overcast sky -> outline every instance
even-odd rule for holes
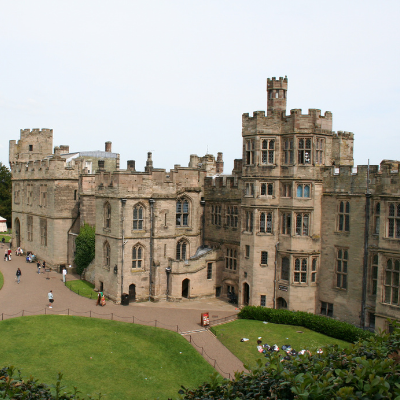
[[[112,141],[112,151],[121,154],[121,168],[126,168],[126,160],[136,160],[136,169],[143,171],[148,151],[153,152],[154,167],[171,169],[176,163],[187,167],[190,154],[224,153],[225,173],[231,173],[234,158],[241,158],[241,114],[267,109],[266,78],[287,75],[289,81],[287,114],[291,108],[302,108],[305,114],[310,107],[333,112],[333,129],[355,132],[355,164],[379,164],[382,159],[400,159],[399,103],[400,93],[400,1],[350,1],[234,1],[174,1],[70,0],[66,1],[0,0],[0,134],[0,161],[7,165],[9,140],[18,140],[20,128],[52,128],[55,132],[53,145],[70,144],[70,151],[104,150],[104,141]]]

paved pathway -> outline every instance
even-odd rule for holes
[[[88,316],[131,322],[161,327],[172,330],[186,333],[184,335],[211,365],[215,367],[223,376],[233,378],[235,371],[245,371],[243,364],[208,331],[203,330],[200,324],[200,313],[205,312],[210,312],[210,321],[223,319],[236,314],[238,310],[232,305],[217,299],[188,300],[183,302],[133,303],[128,306],[117,305],[109,301],[104,308],[96,306],[96,301],[79,296],[65,287],[62,281],[62,275],[54,271],[47,273],[37,274],[36,264],[25,263],[25,257],[17,257],[13,254],[12,261],[0,260],[0,268],[4,277],[4,285],[0,293],[0,318],[4,319],[23,315],[52,314],[64,314]],[[53,291],[55,301],[52,310],[48,308],[47,292]],[[20,285],[16,281],[15,274],[18,266],[22,272]],[[1,248],[3,256],[5,248]],[[67,278],[73,278],[70,274]]]

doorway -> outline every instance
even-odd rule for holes
[[[246,283],[244,283],[243,286],[243,305],[249,305],[249,297],[250,289],[248,284]]]
[[[136,299],[136,288],[135,284],[131,284],[129,287],[129,300],[131,301],[135,301]]]
[[[189,297],[189,293],[190,281],[189,279],[184,279],[182,282],[182,297],[187,298]]]

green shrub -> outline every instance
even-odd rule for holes
[[[87,224],[83,224],[85,225],[81,227],[80,232],[75,241],[76,248],[75,257],[76,270],[79,275],[81,275],[86,267],[88,267],[95,255],[95,228]]]
[[[310,313],[298,311],[291,311],[283,309],[274,309],[258,306],[245,306],[238,315],[241,319],[250,319],[270,322],[278,324],[284,324],[289,325],[302,326],[322,334],[352,343],[353,343],[360,339],[366,339],[374,335],[371,331],[365,331],[350,324],[327,317]]]
[[[324,348],[322,353],[310,354],[284,358],[276,352],[266,354],[266,365],[259,359],[258,368],[247,374],[236,374],[235,380],[231,382],[226,379],[222,384],[213,380],[193,390],[184,388],[180,392],[184,399],[190,400],[199,399],[305,399],[315,400],[336,399],[400,399],[400,330],[397,326],[391,335],[383,333],[361,340],[347,349],[341,349],[336,345]]]
[[[20,370],[18,370],[13,365],[0,369],[0,398],[11,399],[30,399],[53,400],[65,400],[69,399],[84,400],[85,398],[78,395],[79,391],[74,387],[74,393],[68,393],[64,391],[65,387],[61,386],[62,373],[58,374],[57,384],[48,386],[50,385],[40,383],[31,376],[25,380],[22,378]],[[103,397],[100,393],[95,399],[100,399]],[[93,399],[93,396],[88,396],[88,399]]]

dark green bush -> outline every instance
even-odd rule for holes
[[[361,339],[366,339],[374,335],[371,331],[365,331],[350,324],[327,317],[299,311],[291,311],[283,309],[274,309],[258,306],[245,306],[238,315],[241,319],[250,319],[270,322],[278,324],[301,326],[326,335],[338,339],[353,343]]]
[[[307,399],[314,400],[337,399],[400,399],[400,329],[397,327],[392,335],[382,333],[359,341],[348,349],[339,349],[337,345],[324,348],[322,353],[312,355],[308,354],[285,359],[278,352],[268,353],[265,366],[259,359],[259,367],[247,374],[237,374],[234,381],[219,382],[213,377],[210,383],[206,383],[193,390],[184,388],[180,392],[183,398],[188,400],[201,399]]]
[[[9,366],[0,369],[0,398],[5,399],[22,399],[59,400],[69,400],[73,399],[78,400],[84,400],[85,398],[78,395],[79,391],[74,387],[74,393],[68,393],[63,390],[66,388],[61,385],[62,374],[59,372],[57,382],[55,385],[50,385],[40,383],[31,376],[27,379],[23,379],[19,370],[13,366]],[[96,397],[88,396],[87,399],[101,399],[103,396],[99,393]]]

